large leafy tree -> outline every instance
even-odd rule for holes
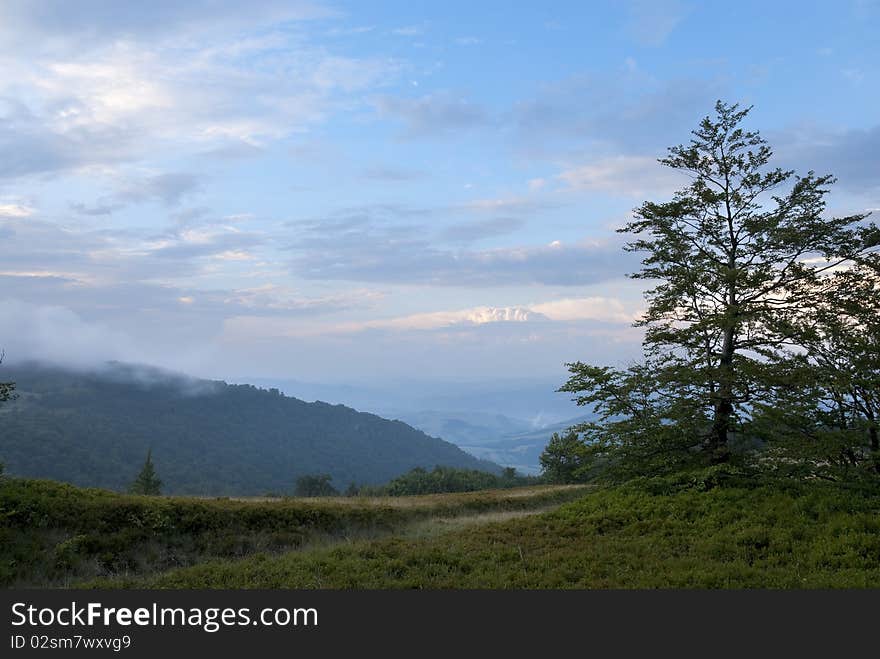
[[[788,316],[812,301],[812,292],[826,275],[866,255],[875,228],[863,225],[864,215],[824,218],[825,198],[834,180],[830,175],[817,176],[812,171],[803,176],[770,165],[772,150],[759,134],[742,127],[750,109],[717,102],[714,117],[703,118],[689,143],[672,147],[660,162],[692,179],[667,202],[644,201],[621,231],[632,236],[625,249],[645,254],[640,271],[631,275],[656,284],[646,294],[647,312],[637,324],[645,328],[645,363],[623,371],[579,363],[570,364],[571,378],[561,389],[576,394],[576,402],[595,406],[600,422],[581,427],[595,452],[616,454],[616,459],[631,465],[638,454],[649,467],[677,452],[679,457],[718,463],[730,460],[733,440],[741,436],[759,394],[767,389],[778,372],[777,355],[794,342]]]

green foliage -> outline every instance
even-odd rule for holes
[[[160,495],[162,482],[157,475],[151,457],[151,450],[148,450],[145,462],[141,470],[129,489],[129,493],[141,495]]]
[[[876,476],[880,471],[880,340],[880,254],[866,254],[855,267],[837,271],[817,284],[802,287],[804,294],[812,294],[814,301],[784,319],[795,348],[776,356],[776,364],[780,375],[768,392],[756,402],[755,431],[769,443],[780,467],[824,477],[849,480]]]
[[[535,483],[536,479],[517,475],[515,469],[508,468],[499,475],[477,470],[458,469],[436,466],[430,471],[418,467],[392,480],[385,486],[371,490],[375,493],[393,496],[404,496],[426,494],[464,492],[524,486]]]
[[[678,486],[656,494],[635,486],[600,488],[552,512],[496,523],[470,526],[429,538],[392,538],[358,542],[271,557],[258,556],[236,561],[215,561],[158,575],[141,582],[101,582],[95,585],[177,588],[549,588],[880,588],[880,495],[873,489],[847,488],[827,483],[765,482],[704,488],[699,477],[693,487]],[[728,469],[729,465],[714,465],[703,474],[709,480]]]
[[[824,294],[837,277],[851,282],[859,276],[827,274],[862,262],[876,268],[877,226],[864,224],[865,214],[834,218],[823,217],[832,176],[803,175],[768,166],[773,152],[760,135],[741,127],[749,111],[717,102],[715,118],[705,117],[687,145],[672,146],[662,164],[688,175],[692,182],[665,202],[645,201],[622,231],[634,236],[625,249],[645,254],[642,269],[632,277],[658,282],[646,295],[648,310],[636,325],[645,328],[644,362],[622,369],[572,362],[570,380],[559,390],[571,392],[579,405],[592,405],[599,421],[577,427],[592,459],[617,479],[715,464],[768,462],[777,467],[782,459],[819,465],[830,450],[815,451],[817,443],[852,445],[852,435],[861,437],[856,459],[864,461],[867,436],[876,425],[874,393],[877,389],[876,332],[869,341],[858,341],[865,323],[876,325],[880,314],[876,304],[868,312],[838,328],[840,296],[825,305],[833,311],[816,318]],[[861,427],[847,426],[848,438],[827,436],[840,392],[846,391],[846,405],[859,407]],[[835,385],[811,335],[817,322],[823,345],[836,347],[835,369],[844,365],[847,381]],[[807,411],[810,423],[783,424],[783,430],[770,432],[775,422],[800,420]],[[791,375],[797,371],[803,387],[793,393]],[[878,299],[876,283],[862,294]],[[811,444],[806,454],[792,447]]]
[[[557,433],[553,433],[547,446],[540,457],[543,481],[550,483],[571,483],[584,482],[589,479],[591,466],[589,450],[576,431],[570,431],[561,436]]]
[[[14,391],[17,383],[11,381],[7,381],[5,382],[0,382],[0,403],[16,398]],[[0,362],[1,364],[5,356],[5,352],[0,350]]]
[[[401,422],[391,421],[339,405],[308,403],[247,385],[235,385],[173,376],[166,373],[117,365],[94,373],[74,373],[34,364],[9,369],[17,382],[18,400],[2,406],[3,432],[2,457],[10,474],[45,478],[125,492],[132,481],[132,465],[142,464],[146,445],[162,458],[160,466],[164,493],[210,495],[260,495],[266,492],[289,492],[296,476],[329,473],[335,483],[381,484],[419,465],[443,465],[462,468],[493,470],[498,466],[474,458],[450,443],[428,436]]]
[[[298,497],[318,497],[335,496],[339,494],[331,483],[332,477],[328,474],[321,474],[317,475],[305,475],[297,478],[294,493]]]

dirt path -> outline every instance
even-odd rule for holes
[[[453,515],[438,515],[425,518],[414,519],[407,523],[392,529],[374,529],[368,532],[356,532],[344,535],[325,535],[312,538],[296,549],[287,550],[296,553],[365,541],[371,541],[394,537],[417,540],[425,540],[433,538],[468,527],[500,522],[542,514],[552,511],[574,499],[574,498],[549,504],[545,503],[529,509],[509,510],[495,510],[486,512],[468,513]]]
[[[464,515],[448,517],[438,517],[427,520],[416,521],[399,532],[394,534],[409,538],[430,538],[449,532],[459,530],[466,527],[505,521],[536,515],[552,511],[567,502],[561,502],[529,510],[507,511],[495,511],[470,515]]]

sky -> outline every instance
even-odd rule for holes
[[[668,147],[683,142],[718,99],[753,107],[747,123],[771,142],[777,165],[838,176],[828,208],[833,215],[880,208],[880,1],[700,3],[674,0],[615,2],[296,2],[213,0],[136,2],[5,0],[0,9],[0,343],[10,361],[34,358],[79,365],[118,360],[152,364],[196,375],[234,380],[249,376],[335,382],[382,382],[400,379],[564,377],[566,362],[623,363],[638,356],[641,334],[632,324],[644,308],[643,282],[626,277],[639,268],[639,256],[622,251],[624,237],[615,232],[644,200],[668,200],[683,179],[656,162]]]

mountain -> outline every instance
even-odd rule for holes
[[[523,474],[536,475],[541,471],[539,458],[554,432],[562,435],[572,426],[593,419],[593,415],[585,415],[562,422],[508,434],[486,434],[482,436],[461,436],[447,432],[444,437],[472,455],[504,466],[513,467]]]
[[[260,495],[268,492],[289,493],[298,476],[328,472],[338,488],[350,483],[371,484],[383,483],[417,466],[431,468],[436,465],[497,471],[499,466],[474,458],[450,443],[425,434],[400,421],[391,421],[340,405],[304,401],[250,385],[231,385],[221,381],[199,380],[150,368],[116,363],[88,373],[35,364],[3,367],[3,380],[16,380],[18,399],[0,406],[0,458],[13,475],[50,478],[80,485],[123,490],[134,480],[149,449],[165,493],[219,495]]]
[[[526,379],[517,381],[499,380],[462,381],[437,379],[420,381],[374,383],[370,385],[318,383],[289,380],[252,378],[253,382],[268,387],[276,387],[288,394],[308,400],[327,400],[374,412],[384,417],[398,419],[432,436],[441,437],[475,456],[515,468],[524,474],[536,474],[540,472],[539,457],[553,432],[565,432],[571,425],[593,418],[589,415],[574,416],[585,410],[573,404],[570,394],[557,392],[560,382],[544,378]]]
[[[416,412],[403,411],[387,414],[391,418],[398,419],[430,435],[440,437],[457,445],[476,443],[477,444],[487,440],[526,433],[535,429],[533,423],[520,419],[515,419],[499,414],[458,411],[423,410]]]
[[[559,378],[540,377],[516,380],[500,378],[487,378],[476,380],[440,378],[417,378],[402,380],[385,380],[363,383],[306,382],[297,380],[254,376],[236,380],[268,388],[277,388],[288,395],[309,401],[318,400],[342,404],[390,418],[403,414],[421,413],[426,411],[447,413],[448,417],[466,419],[471,415],[488,416],[502,415],[532,428],[548,423],[558,423],[576,415],[582,410],[571,401],[571,394],[556,391],[566,378],[561,373]]]

